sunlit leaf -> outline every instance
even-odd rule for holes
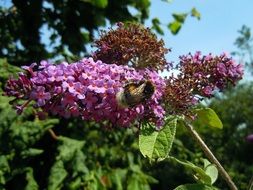
[[[164,33],[161,27],[160,26],[160,20],[157,18],[153,18],[152,21],[152,25],[153,23],[152,29],[153,29],[158,33],[162,35],[164,35]]]
[[[183,25],[179,22],[177,21],[173,21],[175,22],[169,23],[168,27],[169,29],[172,33],[172,34],[176,35],[180,30],[182,26]]]
[[[82,183],[81,181],[81,178],[79,177],[69,183],[68,186],[70,190],[78,190],[82,188],[80,188]]]
[[[160,131],[158,131],[152,126],[146,126],[141,129],[141,132],[139,136],[139,146],[140,150],[144,157],[147,157],[151,159],[165,159],[169,154],[174,138],[176,132],[176,128],[177,120],[176,118],[170,120],[164,125]]]
[[[215,111],[210,108],[200,108],[202,109],[197,109],[193,110],[197,115],[196,122],[200,123],[202,125],[208,125],[206,126],[222,129],[223,127],[223,125],[217,114],[216,115]]]
[[[172,160],[175,161],[180,164],[181,164],[187,168],[188,169],[192,170],[194,172],[194,176],[196,180],[202,183],[209,184],[211,185],[212,184],[212,180],[210,176],[207,174],[206,174],[205,170],[188,161],[182,161],[174,157],[168,157]]]
[[[175,190],[217,190],[217,188],[210,186],[209,186],[202,184],[184,184],[186,185],[181,185],[174,189]]]
[[[136,179],[137,175],[136,178],[134,174],[133,176],[132,176],[128,179],[127,186],[127,190],[139,190],[140,188],[139,182],[137,177]]]
[[[83,0],[81,1],[90,3],[95,6],[99,8],[103,8],[107,7],[108,3],[108,0]]]
[[[172,14],[172,15],[175,20],[176,21],[180,23],[184,23],[185,20],[188,14],[187,13],[183,13],[179,14],[176,13]]]
[[[207,159],[203,159],[204,164],[204,168],[205,172],[209,177],[210,175],[211,180],[211,184],[212,184],[217,180],[218,176],[218,170],[214,164],[210,163]]]
[[[64,161],[68,161],[74,157],[78,150],[81,150],[84,145],[85,142],[61,136],[58,139],[61,144],[58,148],[59,152],[58,158],[64,160]]]
[[[39,188],[38,184],[37,183],[34,178],[33,173],[33,169],[31,168],[27,168],[26,177],[27,184],[25,188],[25,190],[38,190]]]
[[[113,184],[114,183],[115,185],[117,190],[122,190],[124,189],[122,183],[124,181],[125,181],[127,173],[127,170],[125,169],[117,169],[113,170],[111,175],[110,176]]]
[[[73,175],[74,176],[75,176],[81,173],[84,174],[88,173],[88,169],[86,165],[85,166],[86,161],[85,163],[85,157],[84,153],[80,150],[81,151],[77,151],[72,159],[72,162],[71,162],[73,170],[74,170]]]
[[[21,155],[24,159],[25,158],[33,156],[36,156],[43,153],[43,150],[39,149],[31,148],[28,149],[23,151],[22,150]]]
[[[17,73],[22,71],[23,70],[19,67],[17,67],[12,65],[7,62],[7,59],[2,59],[1,57],[0,62],[0,79],[6,80],[8,79],[10,75],[12,75],[16,77],[19,74]]]
[[[199,13],[198,10],[195,8],[192,8],[191,12],[191,16],[196,17],[199,21],[201,17],[200,11]]]
[[[63,185],[63,182],[64,180],[67,176],[67,172],[64,167],[62,160],[59,160],[55,162],[51,169],[50,174],[48,180],[48,190],[60,190]]]
[[[150,0],[137,0],[139,1],[134,1],[136,8],[139,8],[144,9],[150,6]]]
[[[10,169],[8,161],[7,156],[2,155],[1,157],[0,155],[0,169],[1,167],[0,172],[0,184],[4,185],[6,182],[5,176],[4,175],[5,173],[9,173],[10,171]]]

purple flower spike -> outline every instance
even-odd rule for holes
[[[165,81],[160,77],[156,71],[146,69],[136,70],[127,66],[120,66],[113,64],[106,64],[99,61],[95,62],[92,58],[86,59],[86,58],[71,64],[64,63],[55,65],[42,61],[39,67],[39,71],[34,70],[33,66],[25,67],[32,74],[21,74],[18,80],[13,79],[9,79],[6,86],[6,95],[10,96],[14,96],[18,99],[35,100],[35,108],[40,108],[45,114],[49,113],[67,118],[74,117],[79,117],[86,120],[93,120],[97,122],[109,121],[113,125],[124,127],[130,126],[136,119],[141,120],[143,119],[151,121],[159,127],[163,122],[165,112],[159,103],[162,97],[165,86]],[[134,81],[138,82],[142,80],[148,80],[152,82],[155,87],[155,91],[152,97],[143,104],[140,104],[130,108],[123,108],[119,106],[116,100],[116,94],[130,81]],[[20,106],[18,110],[22,111],[25,106]]]

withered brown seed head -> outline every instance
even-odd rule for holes
[[[93,56],[94,60],[100,60],[108,64],[126,65],[131,66],[138,69],[141,68],[150,68],[156,70],[163,70],[167,67],[167,63],[165,58],[165,54],[170,50],[165,48],[163,40],[158,40],[156,36],[148,29],[139,24],[129,23],[131,24],[118,24],[118,26],[115,30],[111,28],[109,31],[101,31],[100,39],[94,41],[94,46],[98,48],[95,52]]]
[[[168,113],[173,114],[181,114],[188,115],[189,113],[189,108],[193,106],[196,102],[194,102],[198,100],[194,98],[193,90],[194,88],[194,82],[189,79],[180,76],[177,78],[171,77],[170,76],[166,82],[166,87],[163,100],[166,104],[167,109]]]

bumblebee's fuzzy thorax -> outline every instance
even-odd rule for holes
[[[153,95],[155,91],[155,87],[151,81],[145,80],[146,81],[141,81],[137,83],[133,82],[131,82],[125,85],[122,90],[117,93],[116,96],[117,101],[119,106],[124,107],[133,107],[144,102],[149,99]]]

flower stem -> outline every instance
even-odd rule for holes
[[[253,176],[252,176],[250,181],[249,184],[248,190],[252,190],[253,188]]]
[[[185,122],[185,126],[190,133],[194,139],[198,144],[201,148],[207,157],[211,162],[212,163],[216,165],[219,172],[222,177],[226,182],[228,186],[229,186],[231,190],[237,190],[237,188],[236,186],[226,171],[217,159],[210,150],[202,139],[197,132],[193,127],[191,124]]]
[[[49,132],[51,136],[54,140],[58,140],[59,137],[56,135],[54,131],[50,128],[51,129],[48,129]]]

